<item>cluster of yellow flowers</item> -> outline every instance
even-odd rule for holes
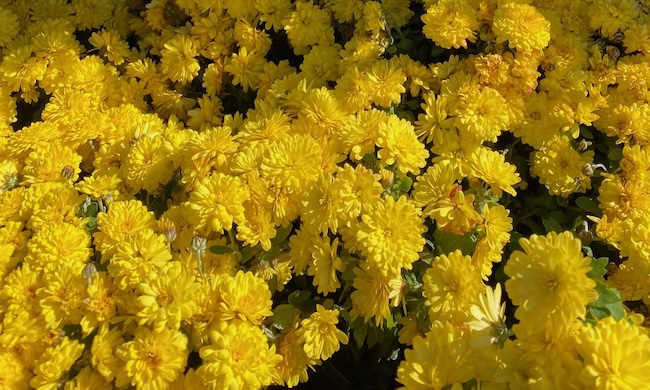
[[[650,306],[650,3],[643,0],[250,0],[0,0],[0,387],[10,389],[251,389],[274,385],[295,386],[352,339],[362,346],[367,333],[391,335],[403,346],[396,381],[410,389],[470,386],[525,389],[644,389],[650,381],[650,340],[644,316],[625,308],[620,301]],[[523,196],[535,177],[552,196],[565,202],[599,184],[592,232],[551,232],[519,239],[516,250],[508,249],[514,222],[505,202]],[[596,161],[593,129],[613,143],[608,152],[619,168],[606,174]],[[587,239],[604,240],[621,256],[608,266],[583,251]],[[398,45],[415,45],[407,30],[443,55],[432,62]],[[507,138],[531,155],[518,156],[495,145]],[[505,256],[507,281],[499,285],[494,271]],[[530,174],[513,161],[517,156],[530,162]],[[512,306],[506,315],[505,292]]]

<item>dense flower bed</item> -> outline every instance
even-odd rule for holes
[[[307,387],[445,388],[642,389],[650,384],[650,342],[647,319],[650,289],[650,30],[646,0],[379,0],[151,0],[0,0],[0,388],[7,389],[254,389],[273,385],[293,387],[312,378]]]

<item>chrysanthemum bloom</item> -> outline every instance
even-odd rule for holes
[[[488,286],[485,287],[485,294],[480,294],[478,304],[473,304],[470,308],[470,312],[474,319],[469,322],[471,340],[470,345],[474,348],[483,348],[493,344],[503,343],[508,338],[510,334],[505,323],[505,303],[501,303],[502,291],[499,283],[494,290]]]
[[[453,47],[457,49],[461,47],[467,48],[468,42],[475,42],[475,33],[479,28],[479,24],[476,11],[464,0],[442,0],[427,8],[427,13],[420,17],[424,23],[423,32],[427,38],[432,40],[441,47],[449,49]]]
[[[380,196],[384,189],[374,176],[372,171],[360,164],[354,167],[354,168],[347,163],[343,167],[338,170],[334,184],[335,191],[340,197],[340,211],[349,218],[356,218],[364,211],[368,211],[374,208],[374,204],[380,201]]]
[[[407,120],[398,118],[396,115],[390,115],[386,122],[380,123],[377,141],[377,146],[381,149],[376,153],[381,162],[385,166],[396,164],[398,171],[403,174],[410,172],[417,175],[426,164],[426,160],[429,154],[422,143],[418,140],[412,124]]]
[[[317,287],[317,292],[326,295],[329,293],[334,292],[341,286],[336,272],[342,273],[345,269],[345,265],[337,253],[340,239],[336,238],[331,243],[329,237],[324,237],[316,237],[312,239],[312,243],[310,250],[312,257],[307,270],[307,274],[313,277],[313,285]]]
[[[451,111],[452,115],[456,115],[455,126],[459,128],[461,137],[465,137],[479,142],[483,142],[487,141],[496,142],[502,130],[507,129],[510,119],[508,113],[508,105],[504,97],[497,91],[489,87],[485,87],[479,91],[472,91],[466,96],[461,98]]]
[[[334,39],[334,31],[331,25],[330,17],[329,13],[311,2],[300,2],[295,4],[295,10],[291,13],[290,17],[282,22],[287,35],[288,40],[294,50],[298,54],[306,54],[308,51],[306,47],[317,44],[324,45],[333,43]]]
[[[120,38],[119,34],[114,30],[108,30],[104,29],[99,32],[100,33],[94,32],[88,40],[91,45],[100,50],[100,53],[110,61],[116,65],[120,65],[124,62],[124,58],[130,55],[129,47],[127,43]]]
[[[311,231],[325,233],[329,230],[336,233],[338,229],[339,216],[341,213],[341,198],[334,184],[334,179],[332,175],[328,174],[323,174],[318,181],[311,186],[304,194],[301,204],[301,219],[304,225]]]
[[[348,336],[336,327],[338,320],[339,311],[337,309],[331,310],[327,310],[322,306],[318,304],[316,306],[317,311],[311,314],[310,317],[302,320],[299,327],[296,332],[299,342],[304,344],[303,348],[309,358],[314,359],[327,360],[340,348],[340,344],[347,344],[348,340]]]
[[[485,147],[479,147],[469,158],[469,166],[471,170],[471,177],[476,177],[486,182],[490,187],[493,193],[500,197],[504,191],[513,196],[516,196],[516,191],[512,186],[520,182],[520,178],[514,165],[506,162],[503,154]]]
[[[423,295],[426,299],[426,305],[430,306],[429,313],[431,320],[443,320],[459,325],[470,320],[470,307],[477,302],[480,294],[484,287],[480,274],[473,264],[469,256],[464,256],[457,250],[447,255],[438,256],[434,260],[431,267],[426,272],[423,279],[424,290]]]
[[[293,135],[284,138],[277,142],[270,145],[262,161],[261,168],[263,177],[269,180],[271,184],[286,188],[292,191],[301,192],[310,184],[316,181],[322,169],[319,163],[322,159],[322,149],[315,139],[308,135]]]
[[[131,187],[133,192],[137,192],[143,189],[149,193],[153,193],[157,191],[160,185],[164,185],[171,180],[173,173],[173,166],[165,147],[166,141],[161,137],[158,136],[154,137],[144,137],[138,140],[131,148],[126,157],[121,169],[127,184]]]
[[[215,330],[210,333],[210,344],[201,348],[199,352],[204,363],[197,369],[197,375],[202,378],[205,385],[214,390],[225,389],[261,388],[277,381],[279,377],[276,366],[282,361],[282,357],[276,353],[276,345],[268,346],[268,340],[261,328],[248,323],[228,324],[222,321]]]
[[[130,236],[142,230],[150,229],[155,230],[157,226],[154,214],[147,209],[142,203],[136,200],[118,201],[112,204],[107,213],[99,213],[97,219],[97,226],[99,231],[93,234],[94,243],[96,247],[102,254],[102,261],[106,261],[115,252],[115,246]]]
[[[69,148],[58,143],[50,143],[36,149],[29,154],[25,161],[25,166],[23,170],[24,183],[28,185],[46,182],[75,182],[79,177],[80,170],[79,166],[82,160],[82,157]]]
[[[650,372],[647,368],[647,363],[650,358],[650,339],[644,329],[624,319],[617,322],[610,316],[599,321],[594,327],[586,325],[576,338],[576,347],[580,356],[584,363],[584,368],[580,374],[580,378],[585,387],[592,388],[605,389],[609,388],[638,389],[646,387],[650,380]]]
[[[496,35],[497,44],[508,41],[511,48],[526,51],[545,48],[548,44],[550,40],[550,24],[536,8],[527,4],[521,4],[513,2],[508,2],[499,5],[494,15],[493,26],[493,30]]]
[[[475,372],[471,356],[471,350],[461,329],[446,322],[442,323],[437,320],[425,337],[418,336],[413,339],[413,348],[405,350],[405,359],[400,363],[397,373],[397,381],[405,386],[399,389],[442,389],[449,386],[454,387],[470,380]]]
[[[178,35],[171,39],[166,43],[161,51],[161,71],[173,81],[177,81],[185,83],[189,83],[197,76],[201,66],[195,58],[198,54],[198,44],[188,36],[184,35]]]
[[[9,389],[24,390],[30,389],[29,382],[33,375],[28,365],[24,364],[16,352],[8,349],[3,349],[0,353],[0,366],[4,368],[0,372],[0,382]]]
[[[85,336],[89,335],[93,331],[101,324],[113,319],[116,313],[116,301],[117,299],[111,278],[107,276],[107,272],[98,272],[98,273],[90,278],[91,283],[87,287],[87,298],[84,299],[83,304],[84,317],[81,319],[80,324]]]
[[[633,0],[622,0],[618,1],[612,0],[595,0],[589,9],[589,25],[592,29],[596,30],[600,29],[600,32],[603,37],[612,37],[619,29],[625,32],[627,28],[636,25],[640,10],[638,3]]]
[[[383,327],[383,321],[390,319],[390,306],[395,307],[399,306],[403,284],[403,280],[400,274],[392,274],[385,276],[375,267],[368,266],[364,261],[360,267],[356,267],[353,271],[355,275],[353,286],[356,290],[351,294],[352,304],[351,316],[361,315],[366,323],[373,317],[376,326]]]
[[[79,324],[83,314],[82,309],[82,302],[86,294],[85,289],[86,281],[81,274],[78,269],[62,264],[51,265],[49,271],[45,273],[45,281],[44,286],[37,291],[37,296],[42,314],[50,328],[55,328],[70,324]]]
[[[443,231],[459,235],[463,235],[473,229],[476,225],[482,221],[482,217],[474,208],[474,203],[475,195],[471,194],[465,195],[460,184],[452,189],[448,196],[439,200],[432,208],[428,215],[437,222],[437,228]]]
[[[398,104],[401,100],[401,94],[406,92],[404,85],[407,79],[405,73],[400,67],[398,62],[393,60],[378,60],[366,73],[367,80],[365,84],[374,103],[382,107],[388,108],[394,104]]]
[[[196,299],[196,293],[200,286],[197,282],[194,274],[190,275],[183,270],[180,262],[171,262],[164,265],[157,273],[149,275],[145,281],[139,284],[138,288],[140,295],[137,299],[137,306],[138,310],[137,315],[139,325],[152,324],[153,331],[160,332],[165,328],[176,330],[180,328],[181,320],[190,318],[198,309]]]
[[[251,89],[255,90],[258,89],[259,83],[259,74],[263,72],[265,61],[263,56],[259,53],[255,51],[249,51],[246,47],[242,47],[239,52],[232,55],[230,63],[223,68],[227,72],[233,77],[232,81],[233,85],[240,85],[245,92]]]
[[[264,280],[248,272],[239,271],[234,277],[224,276],[220,284],[219,289],[221,300],[219,314],[221,319],[225,321],[236,320],[240,320],[255,325],[260,324],[263,319],[273,314],[271,310],[272,303],[271,298],[271,294],[267,284]]]
[[[240,223],[245,219],[243,203],[251,196],[240,178],[227,175],[220,172],[214,172],[210,177],[203,179],[197,184],[188,201],[183,204],[187,211],[187,219],[198,229],[205,229],[209,232],[221,232],[232,229],[232,223]]]
[[[419,140],[423,142],[429,143],[433,142],[437,144],[442,141],[442,129],[448,129],[452,124],[455,119],[447,117],[447,100],[445,95],[436,96],[432,91],[423,95],[424,102],[420,105],[425,112],[418,114],[418,118],[415,124],[415,130]]]
[[[303,342],[298,339],[296,331],[299,325],[299,321],[295,321],[294,325],[290,327],[283,332],[282,338],[278,345],[277,353],[284,359],[276,366],[285,385],[289,387],[294,387],[300,382],[306,382],[308,379],[308,368],[313,368],[314,365],[320,364],[320,360],[308,358],[303,346]]]
[[[119,387],[131,385],[144,390],[164,389],[181,374],[187,364],[187,338],[182,332],[165,329],[161,333],[156,333],[144,326],[140,326],[135,330],[134,339],[117,348],[115,355],[124,362],[124,369],[117,372],[115,384]]]
[[[350,158],[353,160],[361,160],[367,154],[375,154],[375,146],[379,137],[379,125],[388,121],[388,115],[384,112],[373,108],[369,110],[362,110],[354,116],[350,116],[341,126],[339,130],[341,139],[343,143],[350,152]]]
[[[115,253],[111,259],[108,268],[109,273],[114,277],[116,285],[123,290],[134,287],[146,279],[150,272],[160,270],[172,257],[163,235],[154,233],[153,230],[147,229],[139,231],[118,244],[115,249]]]
[[[569,139],[565,136],[556,136],[545,144],[537,151],[533,153],[532,160],[531,173],[539,178],[540,183],[545,184],[550,194],[566,197],[575,192],[584,192],[591,188],[591,178],[583,173],[583,167],[587,164],[593,164],[594,151],[590,150],[580,153],[571,146]]]
[[[4,281],[4,285],[0,290],[0,309],[4,314],[4,321],[8,321],[8,319],[16,317],[20,312],[29,312],[35,315],[38,309],[38,299],[36,293],[38,289],[42,284],[43,274],[33,269],[27,264],[23,264],[21,267],[13,269],[6,277],[2,276]]]
[[[385,198],[383,202],[378,202],[375,208],[366,214],[362,215],[362,222],[356,222],[350,227],[342,231],[346,248],[351,248],[346,237],[350,237],[352,242],[372,266],[380,270],[383,275],[399,274],[402,268],[411,269],[411,264],[419,258],[418,252],[422,250],[425,241],[422,235],[426,230],[419,210],[404,195],[396,201],[391,197]]]
[[[552,232],[545,236],[532,235],[530,239],[522,238],[519,243],[525,252],[516,251],[512,254],[505,267],[505,272],[510,278],[506,283],[506,290],[513,303],[518,306],[515,314],[517,318],[534,323],[545,323],[551,316],[561,323],[568,323],[577,318],[585,319],[586,311],[585,306],[596,299],[595,281],[586,276],[591,269],[590,258],[584,256],[581,250],[581,242],[569,232],[558,233]]]
[[[97,334],[93,337],[91,349],[91,362],[94,368],[108,381],[112,381],[119,371],[123,370],[123,361],[115,356],[115,352],[118,347],[124,344],[121,330],[117,328],[110,329],[109,324],[105,322],[100,326]]]
[[[36,376],[30,380],[30,385],[36,388],[57,388],[58,382],[63,376],[72,366],[81,355],[84,349],[84,345],[78,341],[64,337],[58,345],[48,348],[45,351],[34,364],[34,372]]]

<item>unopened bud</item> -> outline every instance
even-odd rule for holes
[[[92,278],[98,274],[98,272],[96,266],[91,262],[92,263],[87,263],[82,271],[83,278],[87,278],[86,279],[89,285],[92,284]]]
[[[177,234],[176,233],[176,229],[175,224],[169,219],[162,217],[159,222],[162,232],[166,239],[167,243],[169,243],[173,242],[176,238]]]
[[[625,34],[620,29],[613,34],[609,36],[609,40],[615,43],[622,43],[625,38]]]
[[[581,152],[586,150],[591,146],[591,142],[587,141],[583,139],[584,140],[581,140],[576,149],[577,149],[578,152]]]
[[[60,173],[62,177],[69,180],[73,178],[75,172],[73,167],[69,165],[65,165],[67,166],[64,166]]]
[[[616,60],[620,57],[620,51],[618,47],[611,45],[610,45],[605,48],[606,55],[607,54],[611,59]]]
[[[586,230],[581,230],[578,235],[581,242],[583,246],[587,246],[591,244],[593,236],[593,235],[590,231]]]
[[[582,173],[586,176],[590,177],[593,176],[595,170],[593,164],[587,163],[583,165],[582,169]]]
[[[196,233],[195,234],[192,241],[192,248],[195,253],[199,256],[205,253],[207,248],[207,239]]]

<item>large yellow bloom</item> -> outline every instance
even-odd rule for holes
[[[318,304],[316,307],[317,311],[311,314],[310,317],[302,320],[296,333],[299,341],[303,343],[303,347],[306,353],[308,358],[326,360],[330,358],[340,347],[340,343],[347,344],[348,340],[348,336],[336,327],[338,320],[339,311],[335,309],[333,310],[327,310],[322,306]]]
[[[476,11],[464,0],[442,0],[427,8],[427,13],[420,17],[424,23],[423,32],[426,37],[432,40],[438,45],[444,48],[458,48],[462,47],[467,48],[468,42],[475,42],[475,31],[479,29],[479,24]]]
[[[650,370],[646,367],[650,357],[650,339],[644,330],[625,319],[616,322],[611,316],[599,321],[595,327],[585,326],[582,332],[577,336],[576,347],[580,356],[584,362],[584,368],[580,374],[580,378],[586,388],[599,389],[637,389],[646,388],[650,382]]]
[[[166,389],[170,382],[174,381],[185,368],[187,361],[187,338],[182,332],[166,329],[159,333],[155,333],[146,327],[140,326],[135,330],[134,339],[117,348],[116,356],[124,362],[124,369],[116,372],[116,385],[120,387],[130,385],[134,386],[139,390],[153,390]]]
[[[251,196],[240,178],[226,175],[220,172],[215,172],[209,177],[201,180],[190,195],[189,200],[184,204],[187,211],[187,218],[196,228],[221,233],[225,230],[230,230],[233,223],[242,223],[245,219],[243,203]]]
[[[497,43],[508,41],[510,47],[525,51],[530,51],[534,49],[542,49],[546,47],[550,40],[550,24],[536,8],[527,4],[519,4],[515,2],[509,2],[499,5],[494,15],[493,26],[493,30],[496,35]]]
[[[263,319],[273,314],[271,310],[272,303],[271,298],[271,294],[267,284],[264,280],[254,275],[250,272],[239,271],[234,277],[228,276],[224,276],[219,287],[219,291],[221,296],[220,311],[221,319],[226,321],[233,320],[240,320],[255,325],[260,324]]]
[[[210,344],[200,349],[199,353],[204,362],[197,370],[197,374],[210,389],[253,389],[265,387],[278,380],[279,376],[276,366],[282,361],[282,357],[275,352],[275,345],[269,347],[266,335],[259,327],[247,323],[229,324],[221,322],[217,329],[210,333]]]
[[[448,321],[455,325],[459,325],[470,320],[470,309],[472,305],[478,303],[478,297],[484,288],[480,272],[473,264],[469,256],[464,256],[457,250],[449,255],[443,255],[436,257],[432,263],[432,267],[427,270],[423,278],[424,290],[423,295],[426,299],[426,305],[430,306],[429,313],[431,320],[443,320]]]
[[[427,229],[424,225],[420,212],[407,197],[402,196],[396,201],[391,197],[385,198],[383,202],[378,202],[375,208],[366,214],[362,215],[362,221],[355,223],[350,227],[342,231],[347,248],[360,251],[362,255],[366,257],[369,264],[379,270],[386,276],[400,273],[402,268],[411,269],[411,264],[419,258],[418,252],[422,251],[425,241],[422,235]]]
[[[414,389],[418,390],[452,388],[470,380],[474,374],[474,365],[471,358],[471,350],[465,336],[460,328],[447,323],[436,321],[425,337],[417,336],[413,339],[413,348],[405,350],[405,360],[400,363],[397,373],[397,381],[405,386],[400,389]]]
[[[520,319],[535,323],[543,324],[552,316],[562,323],[568,323],[577,318],[585,319],[586,311],[585,306],[597,298],[594,281],[586,275],[591,270],[590,259],[582,254],[580,241],[569,232],[558,233],[552,232],[545,236],[532,235],[529,239],[521,238],[519,243],[525,252],[515,251],[511,256],[505,267],[505,272],[510,278],[506,283],[506,290],[513,303],[518,306],[515,316]]]

